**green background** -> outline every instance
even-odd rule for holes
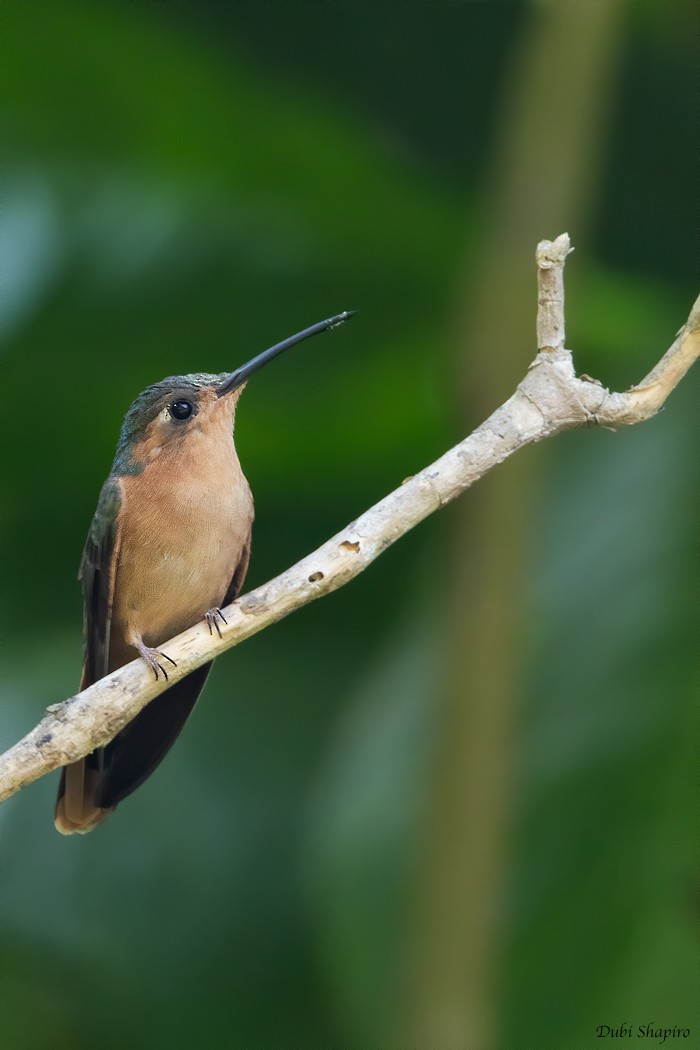
[[[673,339],[696,294],[697,73],[690,3],[546,3],[5,3],[0,10],[2,381],[3,386],[0,745],[9,746],[79,682],[82,640],[77,561],[125,409],[141,388],[169,374],[228,370],[295,330],[347,307],[360,310],[351,324],[284,357],[250,383],[238,411],[236,443],[257,504],[249,588],[282,571],[464,435],[509,395],[534,354],[534,244],[568,229],[576,249],[567,266],[567,335],[579,369],[620,390],[640,380]],[[390,550],[353,584],[268,630],[219,660],[190,724],[159,772],[93,835],[63,839],[51,825],[57,775],[32,784],[0,809],[0,1044],[9,1050],[141,1046],[588,1050],[600,1024],[692,1028],[683,1045],[698,1045],[692,855],[695,829],[691,687],[697,685],[696,562],[698,536],[696,374],[689,375],[657,419],[626,431],[576,431],[524,452]]]

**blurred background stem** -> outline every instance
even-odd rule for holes
[[[521,692],[522,675],[520,626],[528,620],[523,604],[524,578],[543,449],[506,464],[457,505],[451,517],[451,591],[445,612],[444,673],[434,701],[439,705],[434,788],[427,812],[415,902],[415,926],[408,957],[410,1004],[399,1026],[404,1044],[482,1050],[498,1043],[499,930],[507,886],[509,793],[512,787],[514,759],[513,728]],[[520,378],[533,355],[536,300],[534,252],[537,241],[568,231],[579,250],[588,246],[587,220],[595,201],[599,160],[608,127],[608,109],[623,7],[616,1],[605,3],[540,3],[532,6],[505,76],[493,161],[487,174],[482,215],[485,234],[457,279],[454,336],[459,398],[459,426],[465,433],[504,398]]]

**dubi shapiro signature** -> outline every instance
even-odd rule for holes
[[[603,1024],[596,1027],[596,1034],[598,1038],[638,1038],[653,1039],[660,1044],[664,1044],[667,1039],[687,1039],[690,1035],[690,1028],[672,1027],[659,1027],[652,1023],[635,1027],[631,1024],[623,1023],[622,1025],[612,1026]]]

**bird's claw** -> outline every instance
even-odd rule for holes
[[[217,607],[214,607],[206,612],[204,617],[208,627],[210,635],[213,635],[213,628],[215,627],[220,639],[222,636],[219,624],[219,619],[226,625],[227,621],[221,610]]]
[[[176,662],[170,658],[167,654],[159,650],[143,646],[139,650],[142,657],[154,673],[155,679],[157,682],[161,673],[166,681],[169,681],[167,672],[160,660],[165,660],[174,666],[177,666]]]

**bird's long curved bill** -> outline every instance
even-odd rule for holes
[[[301,331],[264,351],[227,376],[217,389],[218,397],[228,393],[241,385],[255,372],[281,353],[302,341],[312,336],[339,326],[356,313],[356,311],[344,311],[339,314],[315,324]]]

